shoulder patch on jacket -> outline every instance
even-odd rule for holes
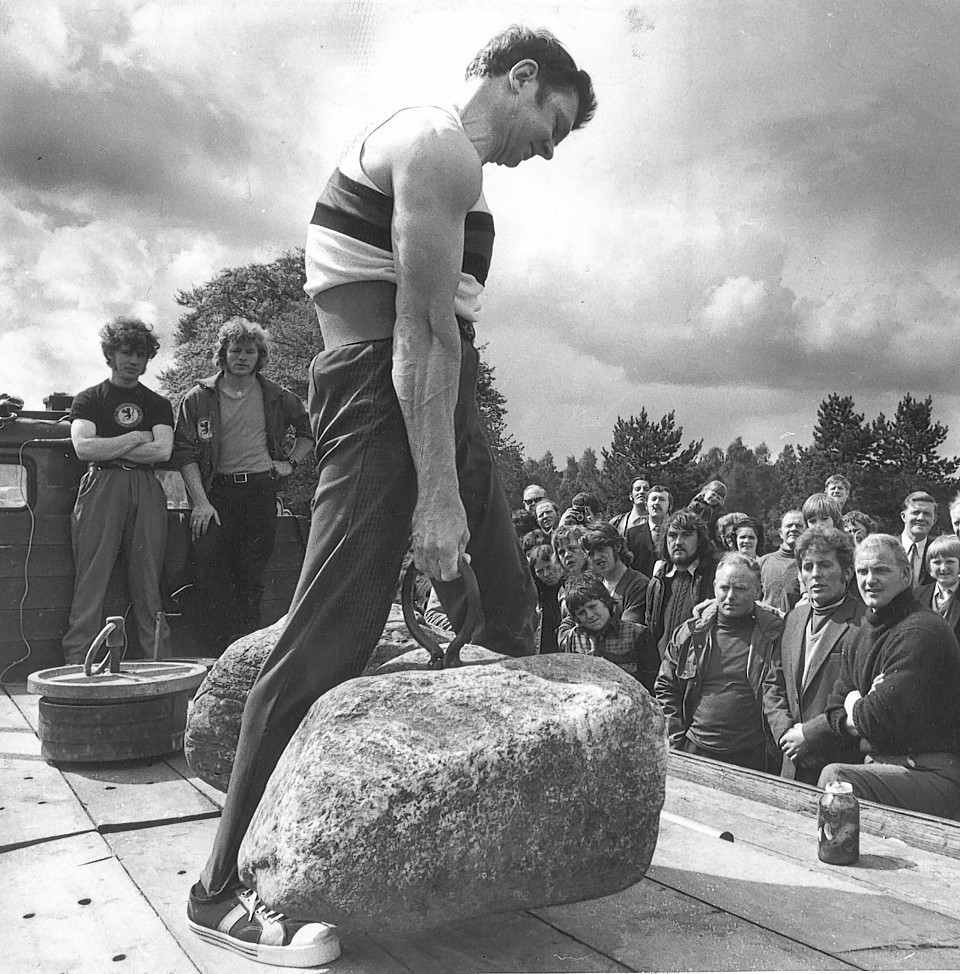
[[[197,424],[197,431],[198,439],[204,441],[209,441],[213,439],[213,434],[211,422],[209,418],[199,420]]]

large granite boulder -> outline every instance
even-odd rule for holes
[[[341,684],[316,702],[293,737],[272,776],[240,850],[240,873],[272,907],[297,916],[317,917],[363,929],[416,929],[485,914],[559,904],[609,895],[640,881],[649,865],[656,843],[667,765],[665,722],[659,706],[637,681],[606,660],[570,654],[531,657],[440,671],[409,671]]]
[[[266,658],[273,649],[282,631],[285,621],[284,617],[269,627],[244,636],[232,644],[211,669],[192,701],[185,730],[184,753],[190,768],[204,781],[223,792],[227,790],[238,740],[243,709],[247,695]],[[409,653],[418,646],[404,623],[400,606],[395,603],[379,641],[364,671],[364,675],[372,674],[381,666],[396,658]],[[452,634],[426,626],[429,632],[446,642],[452,638]]]

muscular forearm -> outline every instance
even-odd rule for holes
[[[459,498],[455,459],[454,416],[459,384],[460,344],[456,322],[451,309],[449,321],[425,322],[398,317],[394,341],[393,380],[404,419],[411,453],[418,480],[418,508],[449,504],[451,496]]]
[[[144,431],[132,431],[115,437],[85,437],[81,439],[74,439],[74,447],[78,457],[82,461],[104,462],[114,460],[125,456],[138,447],[146,444]]]
[[[120,459],[128,460],[142,464],[163,463],[169,459],[170,451],[164,444],[155,441],[142,444],[124,453]]]
[[[203,484],[198,464],[194,462],[187,464],[181,468],[181,473],[193,507],[199,507],[209,503]]]

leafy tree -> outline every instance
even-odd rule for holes
[[[558,501],[564,508],[568,507],[576,493],[588,492],[596,496],[605,511],[609,505],[603,487],[596,452],[588,446],[584,451],[579,461],[573,456],[568,456],[561,480]]]
[[[686,448],[682,446],[683,428],[676,424],[674,410],[655,423],[650,421],[644,407],[638,416],[632,416],[625,420],[617,417],[610,449],[601,449],[603,460],[602,485],[610,502],[623,510],[627,506],[630,486],[638,471],[647,471],[653,480],[661,482],[670,488],[678,506],[689,500],[699,484],[699,472],[696,460],[702,445],[702,440],[691,441]]]
[[[312,302],[303,290],[305,279],[302,249],[284,253],[272,261],[221,270],[211,281],[177,293],[176,302],[184,311],[178,322],[173,364],[159,375],[163,388],[176,405],[198,380],[214,371],[210,353],[219,328],[229,317],[242,316],[269,329],[271,354],[264,374],[306,400],[310,361],[324,347]],[[495,386],[493,368],[481,358],[478,379],[477,402],[506,490],[519,498],[522,476],[522,448],[505,429],[506,402]],[[294,513],[307,514],[317,478],[310,464],[304,464],[284,486],[283,500]]]
[[[505,398],[494,385],[495,369],[481,356],[487,345],[482,345],[478,350],[481,354],[478,371],[477,396],[478,409],[486,430],[492,451],[511,507],[515,508],[521,505],[524,485],[523,452],[521,444],[507,431],[505,418],[507,413]]]
[[[523,462],[523,472],[522,481],[524,487],[530,484],[538,484],[543,487],[548,498],[554,501],[560,506],[561,484],[561,476],[555,465],[555,461],[551,452],[547,451],[539,460],[528,458]]]

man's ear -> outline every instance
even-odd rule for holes
[[[527,58],[518,62],[512,67],[508,73],[508,81],[512,89],[517,92],[525,85],[537,80],[539,69],[538,63],[532,59]]]

